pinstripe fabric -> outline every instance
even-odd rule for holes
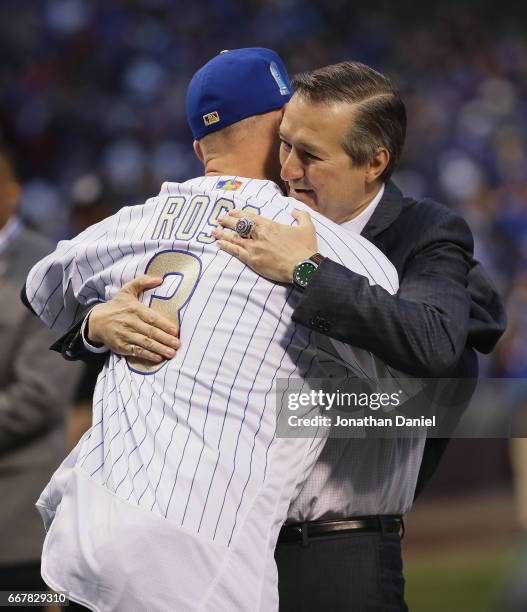
[[[97,382],[93,405],[93,425],[43,493],[38,505],[49,523],[60,506],[69,507],[68,514],[81,513],[79,500],[88,494],[101,508],[111,503],[132,520],[140,508],[144,531],[164,519],[173,534],[190,534],[213,557],[219,549],[223,560],[216,569],[215,591],[207,591],[204,601],[218,603],[219,592],[225,592],[224,599],[237,598],[219,567],[230,566],[249,545],[254,558],[243,563],[247,583],[241,609],[258,609],[262,583],[268,561],[290,500],[319,454],[324,441],[275,439],[274,378],[323,377],[334,364],[358,376],[387,376],[384,366],[367,353],[332,341],[331,350],[317,351],[318,334],[290,321],[299,298],[297,291],[257,276],[239,261],[218,250],[210,236],[216,204],[240,208],[256,206],[264,216],[292,225],[291,209],[304,206],[281,195],[274,183],[241,178],[242,186],[236,193],[217,189],[218,177],[201,177],[182,184],[164,183],[160,195],[139,206],[126,208],[70,241],[60,242],[55,252],[32,269],[25,287],[32,306],[46,323],[60,331],[69,328],[77,301],[85,304],[110,298],[125,283],[142,273],[160,252],[198,258],[200,277],[179,312],[182,345],[175,358],[153,372],[141,373],[123,358],[111,355]],[[393,293],[399,284],[394,268],[380,252],[358,236],[352,236],[320,215],[314,215],[321,252],[354,270]],[[174,299],[185,283],[186,270],[172,270],[161,287],[144,293],[143,301]],[[50,582],[58,583],[60,537],[47,537],[46,571]],[[68,590],[84,589],[83,599],[94,604],[106,597],[76,582],[70,571]],[[67,517],[58,522],[59,512],[50,535],[65,528]],[[188,240],[174,238],[192,228],[196,228]],[[88,553],[79,553],[80,544],[71,554],[86,558]],[[115,581],[107,587],[116,597]],[[204,195],[207,206],[195,204]],[[100,546],[119,546],[106,540]],[[171,214],[180,206],[179,215]]]

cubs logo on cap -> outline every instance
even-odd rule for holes
[[[187,119],[195,139],[199,140],[206,135],[249,117],[282,108],[291,98],[292,89],[289,77],[282,59],[273,50],[262,48],[244,48],[223,51],[207,63],[195,73],[188,87],[187,94]]]

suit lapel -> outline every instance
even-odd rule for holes
[[[401,192],[393,182],[391,180],[386,184],[383,196],[372,216],[365,227],[361,235],[370,240],[382,232],[392,224],[398,217],[402,211],[403,203],[403,197]]]

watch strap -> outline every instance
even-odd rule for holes
[[[324,256],[317,252],[309,258],[312,261],[318,266],[320,265],[325,258]]]

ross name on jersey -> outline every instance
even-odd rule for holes
[[[218,225],[218,220],[230,210],[236,208],[234,201],[224,197],[213,199],[204,193],[190,197],[181,195],[167,197],[156,222],[155,228],[151,236],[152,240],[168,240],[175,239],[185,241],[189,241],[195,238],[199,243],[210,244],[216,240],[211,234]],[[245,206],[242,210],[250,210],[259,214],[259,209],[252,206]]]

